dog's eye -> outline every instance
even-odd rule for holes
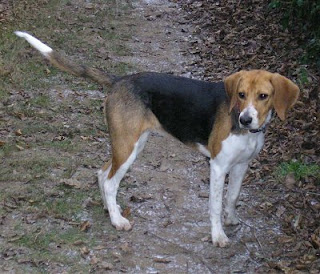
[[[238,95],[240,99],[244,99],[245,97],[245,93],[243,92],[239,92]]]
[[[268,94],[265,94],[261,93],[260,95],[259,93],[259,98],[260,100],[264,100],[268,98]]]

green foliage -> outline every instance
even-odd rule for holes
[[[320,6],[320,0],[272,0],[269,5],[269,8],[276,9],[281,11],[283,15],[282,20],[283,27],[292,29],[297,28],[308,36],[309,38],[305,45],[306,49],[306,53],[302,61],[307,62],[315,62],[320,67]]]
[[[316,164],[306,164],[299,161],[291,161],[289,162],[283,163],[279,166],[278,171],[278,175],[279,173],[280,177],[284,177],[290,173],[294,175],[297,180],[310,176],[316,177],[316,178],[320,179],[320,166]]]
[[[305,67],[301,67],[298,74],[298,80],[301,87],[302,87],[308,84],[309,83],[308,76],[308,72],[306,68]]]

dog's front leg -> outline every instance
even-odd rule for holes
[[[222,217],[222,206],[223,190],[225,178],[227,172],[221,165],[217,163],[217,160],[211,158],[210,163],[210,192],[209,207],[210,213],[211,229],[212,241],[215,246],[223,247],[228,246],[229,240],[225,233],[223,229],[221,217]]]
[[[225,216],[225,224],[228,225],[235,225],[239,223],[239,219],[236,215],[236,204],[238,200],[242,183],[243,180],[246,172],[248,168],[248,163],[243,163],[241,164],[235,165],[230,171],[228,188],[226,197]]]

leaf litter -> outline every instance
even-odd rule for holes
[[[282,123],[276,117],[267,132],[265,147],[259,157],[259,167],[256,161],[245,183],[245,187],[252,187],[251,182],[257,181],[256,187],[264,197],[273,197],[271,201],[262,202],[258,208],[265,214],[276,215],[283,230],[288,236],[288,240],[284,246],[283,252],[277,252],[276,256],[270,256],[267,262],[272,268],[286,272],[290,272],[296,269],[314,272],[319,271],[319,245],[312,239],[317,239],[320,227],[319,202],[320,191],[319,176],[320,135],[319,110],[320,103],[319,94],[319,71],[315,64],[301,65],[299,58],[304,54],[303,43],[307,37],[303,31],[290,32],[281,25],[281,15],[268,7],[269,1],[234,1],[177,1],[187,13],[183,18],[183,22],[192,22],[196,27],[193,39],[190,43],[190,54],[196,54],[200,57],[195,65],[204,68],[204,79],[219,80],[231,73],[243,69],[253,69],[260,68],[280,73],[294,80],[301,87],[301,95],[297,104],[286,122]],[[287,162],[292,160],[318,165],[315,175],[297,179],[293,173],[289,173],[278,180],[271,179],[275,174],[270,172],[275,171],[281,162]],[[302,81],[302,74],[306,69],[308,73],[307,83]]]

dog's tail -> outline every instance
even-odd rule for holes
[[[116,81],[117,77],[113,75],[109,74],[98,69],[88,67],[84,65],[80,65],[75,63],[64,56],[55,51],[51,48],[36,38],[25,32],[17,31],[16,30],[15,34],[20,37],[25,39],[36,49],[47,59],[55,66],[60,69],[66,72],[71,73],[77,76],[89,78],[97,82],[102,85],[110,86]]]

